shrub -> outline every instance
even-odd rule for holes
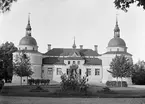
[[[69,91],[67,90],[72,91],[70,90],[75,91],[86,92],[88,87],[87,83],[86,85],[87,80],[86,82],[86,77],[82,77],[84,78],[77,80],[79,79],[68,77],[64,74],[61,76],[61,81],[62,79],[61,84],[61,89],[65,91]]]
[[[46,85],[47,84],[48,85],[50,81],[49,79],[28,79],[28,84],[31,85]]]
[[[121,81],[116,82],[118,81],[107,81],[106,84],[108,87],[121,87]],[[127,87],[128,86],[126,81],[122,81],[122,87]]]

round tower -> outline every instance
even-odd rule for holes
[[[32,76],[31,77],[35,79],[39,79],[42,78],[42,55],[39,51],[38,53],[38,48],[36,40],[31,35],[32,27],[31,29],[30,19],[30,15],[28,15],[28,23],[26,27],[26,34],[20,41],[18,47],[18,51],[14,53],[13,54],[13,59],[17,58],[16,57],[16,55],[18,55],[22,50],[30,57],[30,61],[32,69],[33,73],[34,72]],[[24,83],[26,83],[26,81],[24,77],[23,79],[25,80]],[[17,77],[16,79],[18,79]]]
[[[114,36],[109,42],[107,48],[107,52],[105,53],[101,56],[103,69],[103,75],[102,82],[105,83],[106,83],[106,81],[116,80],[116,79],[112,77],[112,75],[106,70],[110,70],[110,62],[111,64],[113,57],[114,59],[116,55],[124,55],[132,61],[132,56],[131,54],[127,52],[127,49],[125,41],[121,38],[120,37],[120,28],[119,28],[117,16],[116,17],[116,24],[114,30]],[[132,84],[131,78],[127,78],[123,80],[126,80],[128,84]]]

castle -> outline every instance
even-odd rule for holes
[[[28,19],[28,23],[26,29],[26,35],[20,40],[17,52],[13,53],[13,55],[14,59],[16,55],[23,50],[27,53],[30,58],[32,69],[34,73],[31,78],[38,79],[49,79],[52,81],[59,82],[61,81],[60,76],[63,74],[68,74],[70,66],[74,64],[78,66],[77,71],[79,73],[79,77],[87,76],[88,80],[88,83],[94,83],[92,84],[101,83],[106,83],[106,81],[117,80],[106,70],[110,70],[110,63],[115,56],[118,55],[124,55],[130,59],[132,59],[132,55],[131,54],[127,52],[127,47],[125,41],[121,38],[120,37],[120,31],[118,23],[118,21],[116,18],[116,24],[114,30],[114,36],[109,42],[107,48],[107,52],[102,54],[99,54],[97,49],[97,45],[94,45],[94,49],[84,49],[82,44],[79,48],[76,47],[75,40],[71,48],[51,48],[51,44],[48,44],[48,51],[45,53],[39,53],[38,48],[36,40],[32,37],[31,32],[32,29],[30,23],[30,16]],[[13,78],[12,82],[15,83],[20,83],[20,79],[19,77],[14,75]],[[131,78],[124,78],[123,80],[127,81],[128,84],[132,84]],[[27,77],[23,77],[23,83],[27,83],[26,78]]]

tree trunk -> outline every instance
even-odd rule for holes
[[[20,85],[22,85],[22,77],[20,77]]]

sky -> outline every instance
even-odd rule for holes
[[[25,30],[28,20],[28,13],[31,13],[30,17],[32,30],[32,35],[36,40],[39,47],[39,51],[43,53],[47,52],[47,44],[51,44],[52,48],[71,48],[73,44],[74,38],[75,37],[77,47],[79,48],[79,45],[83,45],[83,48],[89,48],[94,49],[94,45],[98,45],[98,52],[101,54],[106,53],[107,49],[108,42],[113,38],[114,34],[113,30],[115,26],[116,20],[116,14],[119,14],[118,17],[119,26],[121,31],[120,37],[125,41],[128,48],[128,52],[132,54],[134,62],[136,62],[139,60],[145,60],[145,11],[141,8],[135,6],[137,5],[132,5],[127,13],[121,10],[116,10],[113,1],[115,0],[20,0],[12,5],[11,11],[0,15],[0,43],[9,42],[13,42],[17,47],[21,38],[25,36]]]

